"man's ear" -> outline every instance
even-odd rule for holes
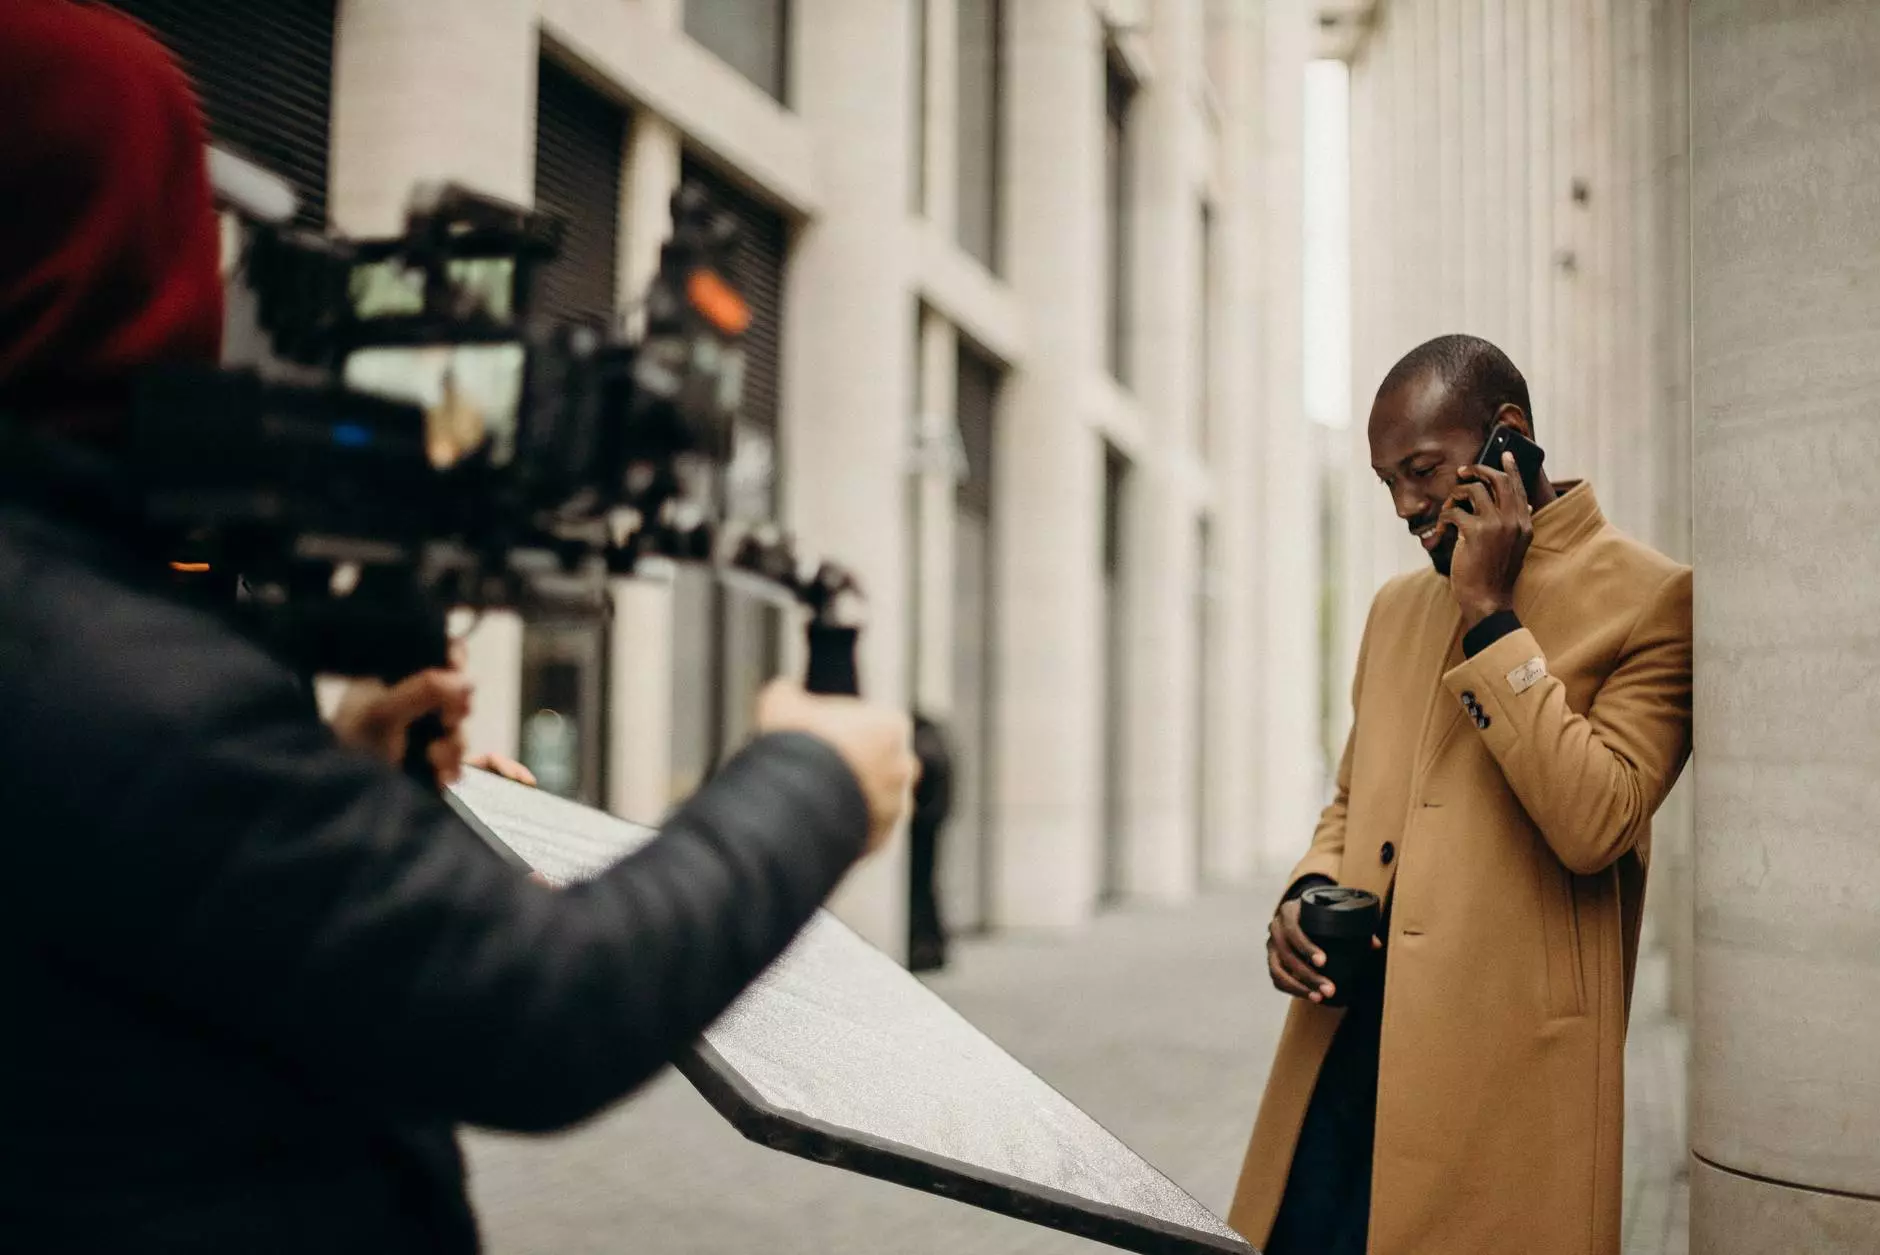
[[[1518,405],[1510,402],[1501,405],[1495,415],[1491,428],[1495,425],[1508,425],[1530,440],[1534,439],[1534,435],[1529,418]]]

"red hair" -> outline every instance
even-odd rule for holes
[[[0,0],[0,201],[8,220],[0,233],[0,409],[62,436],[108,443],[121,431],[127,380],[138,367],[160,363],[214,363],[220,356],[223,311],[218,225],[206,174],[204,126],[192,87],[169,55],[139,24],[107,8],[68,0]]]

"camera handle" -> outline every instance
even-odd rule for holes
[[[812,619],[807,626],[808,659],[805,687],[808,692],[816,694],[858,696],[859,680],[856,659],[859,632],[858,628],[827,623]]]
[[[808,650],[805,689],[814,694],[860,696],[857,654],[860,630],[849,618],[860,601],[860,590],[853,575],[843,567],[825,561],[808,581],[799,584],[796,590],[799,600],[811,610],[806,630]]]

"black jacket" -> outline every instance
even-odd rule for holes
[[[593,1115],[653,1075],[777,956],[863,849],[868,811],[857,781],[830,747],[804,735],[767,736],[750,746],[669,821],[659,838],[594,882],[557,892],[528,882],[482,845],[439,800],[384,765],[337,746],[291,672],[217,616],[176,599],[116,542],[0,500],[0,1069],[0,1250],[36,1252],[470,1252],[477,1247],[453,1125],[549,1131]]]

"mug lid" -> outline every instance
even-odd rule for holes
[[[1320,885],[1307,890],[1301,896],[1301,927],[1310,936],[1339,938],[1367,936],[1374,932],[1380,916],[1380,902],[1376,895],[1364,890],[1343,886]]]

